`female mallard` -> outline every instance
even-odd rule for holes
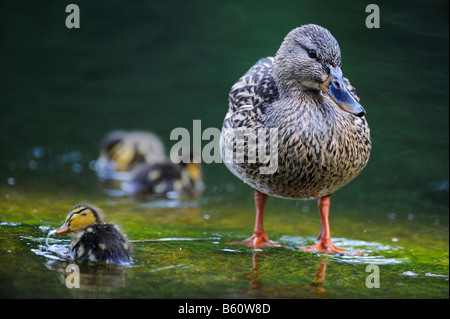
[[[343,77],[341,69],[341,55],[338,43],[328,30],[317,25],[310,24],[299,27],[288,33],[275,56],[261,59],[232,87],[229,97],[229,109],[222,128],[221,145],[222,158],[229,170],[255,190],[256,221],[253,236],[242,242],[252,247],[277,246],[268,237],[263,228],[263,214],[268,195],[286,198],[306,200],[317,198],[321,222],[321,231],[316,245],[301,249],[323,253],[340,253],[346,251],[331,243],[328,219],[330,195],[356,177],[368,163],[371,147],[370,134],[363,107],[359,103],[355,90],[347,79]],[[270,153],[271,160],[275,159],[275,170],[261,170],[267,167],[267,160],[262,160],[269,147],[276,150]],[[241,148],[237,147],[240,136],[253,136],[253,139],[248,137],[241,140]],[[251,154],[258,154],[259,161],[251,160]],[[240,149],[245,155],[239,154]]]
[[[86,205],[76,205],[68,212],[65,223],[59,228],[53,231],[53,235],[61,235],[69,232],[73,232],[71,247],[71,254],[73,259],[96,261],[107,263],[120,264],[129,264],[131,261],[131,246],[127,238],[115,224],[105,224],[97,208]]]

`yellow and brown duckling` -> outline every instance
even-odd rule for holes
[[[97,161],[97,170],[101,176],[112,177],[109,173],[113,171],[120,172],[126,172],[131,171],[136,167],[142,164],[151,164],[165,161],[165,148],[162,142],[156,135],[149,132],[142,132],[138,131],[134,132],[114,131],[107,134],[102,141],[100,158]]]
[[[342,253],[346,251],[334,245],[331,241],[328,218],[330,201],[330,195],[351,181],[361,172],[368,162],[371,149],[370,133],[364,110],[360,103],[355,89],[343,75],[341,68],[341,53],[338,43],[328,30],[317,25],[310,24],[296,28],[288,33],[275,56],[261,59],[233,85],[229,97],[229,109],[224,120],[221,139],[221,149],[223,161],[232,173],[251,186],[255,192],[256,220],[253,236],[241,243],[254,247],[276,246],[268,237],[263,227],[263,214],[268,195],[285,198],[302,200],[317,199],[321,221],[321,231],[316,245],[301,249],[322,253]],[[267,164],[232,160],[236,153],[235,130],[264,131],[268,133],[269,129],[275,129],[277,136],[276,150],[273,154],[277,164],[276,172],[265,174],[259,169]],[[259,150],[251,143],[247,143],[247,152]]]
[[[176,164],[169,160],[162,163],[156,163],[152,165],[144,165],[138,168],[129,182],[123,183],[122,187],[125,191],[136,194],[147,194],[159,196],[163,196],[169,198],[179,198],[185,195],[194,196],[198,194],[203,190],[203,186],[201,164],[193,161],[193,157],[191,154],[190,161],[182,162]]]
[[[81,204],[73,207],[68,213],[64,224],[59,228],[53,231],[53,235],[60,235],[72,232],[73,234],[71,244],[71,255],[73,259],[101,262],[115,264],[130,264],[132,259],[131,245],[126,237],[120,229],[115,224],[108,224],[104,222],[99,209],[88,205]]]

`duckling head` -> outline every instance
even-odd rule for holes
[[[62,226],[57,229],[53,231],[53,235],[61,235],[70,232],[77,232],[92,224],[104,224],[103,219],[100,214],[98,209],[88,205],[80,204],[82,205],[77,205],[70,209],[67,215],[65,222]]]
[[[127,170],[129,166],[137,154],[133,145],[125,141],[123,134],[116,133],[109,136],[104,143],[104,149],[106,153],[106,157],[114,161],[117,171],[123,171]]]
[[[276,54],[273,66],[273,75],[276,82],[282,93],[289,96],[295,96],[307,92],[318,95],[322,92],[333,100],[341,109],[345,111],[361,117],[365,114],[364,109],[348,90],[344,80],[341,68],[341,53],[339,45],[337,41],[327,29],[317,25],[309,24],[294,29],[288,33]]]

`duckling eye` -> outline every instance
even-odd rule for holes
[[[315,50],[311,49],[309,50],[308,51],[308,56],[311,58],[316,58],[317,56],[317,54]]]
[[[86,216],[86,213],[83,213],[80,215],[85,216]]]

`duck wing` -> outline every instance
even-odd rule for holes
[[[272,75],[273,57],[267,57],[261,59],[248,70],[232,87],[229,96],[229,109],[225,119],[226,120],[234,115],[233,121],[235,126],[245,126],[239,121],[244,119],[242,118],[254,117],[263,114],[270,105],[279,98],[278,90],[274,79]],[[251,111],[250,115],[247,111]]]

